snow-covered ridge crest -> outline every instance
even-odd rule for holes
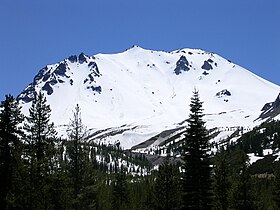
[[[204,103],[205,118],[208,127],[228,127],[237,126],[250,127],[256,125],[258,121],[253,122],[260,115],[262,107],[268,102],[273,101],[280,91],[280,87],[259,77],[245,69],[214,53],[210,53],[199,49],[190,49],[186,48],[169,52],[144,49],[137,45],[125,51],[115,54],[99,54],[92,56],[88,56],[82,53],[78,56],[74,55],[58,63],[49,65],[40,70],[30,85],[19,95],[18,99],[22,105],[24,113],[28,114],[28,109],[35,94],[39,91],[43,91],[52,109],[52,120],[61,129],[68,123],[75,105],[79,104],[81,108],[83,121],[94,134],[101,129],[105,132],[100,140],[110,142],[120,141],[125,148],[129,148],[165,130],[178,127],[188,116],[188,104],[194,88],[198,89],[201,99]],[[116,132],[110,132],[113,127]]]

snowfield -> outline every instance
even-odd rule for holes
[[[52,112],[51,120],[55,123],[60,134],[65,136],[65,128],[73,114],[74,107],[78,104],[81,108],[83,122],[92,133],[99,133],[92,138],[98,141],[109,142],[113,143],[119,141],[124,148],[130,148],[165,130],[178,127],[188,116],[190,99],[194,89],[199,90],[200,98],[204,102],[203,106],[208,128],[218,127],[225,128],[240,126],[250,128],[261,123],[257,119],[265,103],[273,101],[280,91],[280,87],[263,79],[238,65],[231,62],[214,53],[209,53],[199,49],[184,49],[168,52],[149,50],[135,46],[125,51],[117,54],[98,54],[90,57],[82,54],[78,56],[72,56],[59,63],[48,65],[40,71],[33,81],[18,97],[23,107],[23,112],[27,115],[34,93],[42,90],[51,106]],[[220,134],[219,139],[228,134]]]

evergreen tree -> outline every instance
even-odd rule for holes
[[[21,113],[19,104],[16,101],[13,96],[7,95],[5,99],[0,106],[0,205],[1,209],[6,209],[8,205],[7,206],[7,201],[14,204],[14,202],[17,198],[11,199],[11,195],[8,200],[8,193],[15,195],[16,193],[13,188],[13,185],[17,184],[18,179],[13,179],[18,172],[21,160],[21,143],[19,137],[22,133],[18,125],[23,121],[23,116]]]
[[[52,161],[54,153],[54,149],[56,138],[56,132],[54,128],[54,124],[50,123],[50,119],[51,111],[50,107],[47,103],[46,99],[41,91],[35,98],[32,102],[31,106],[29,110],[29,117],[27,117],[27,121],[24,126],[26,133],[26,139],[25,139],[28,143],[28,149],[27,153],[29,160],[29,172],[30,186],[28,196],[28,209],[43,209],[47,208],[50,204],[50,194],[51,186],[47,182],[50,175],[54,173],[52,165]]]
[[[274,178],[273,193],[273,199],[279,209],[280,209],[280,162],[278,161],[279,162],[275,163],[274,173],[275,179]]]
[[[155,187],[156,205],[156,209],[161,210],[173,210],[180,209],[180,186],[179,182],[180,178],[179,173],[179,168],[167,161],[163,163],[163,164],[159,166],[159,170],[155,181]]]
[[[190,114],[187,120],[188,124],[188,128],[186,130],[184,140],[184,152],[183,157],[184,163],[183,167],[184,171],[182,180],[183,196],[184,209],[211,209],[212,203],[212,195],[211,170],[209,156],[209,149],[210,151],[208,133],[203,120],[203,114],[202,103],[199,98],[198,91],[195,90],[190,105]]]
[[[150,210],[155,208],[156,204],[155,192],[154,175],[150,175],[143,177],[143,183],[141,183],[141,186],[145,187],[144,198],[145,198],[144,203],[145,206],[147,210]]]
[[[72,188],[72,209],[83,209],[85,205],[92,208],[95,206],[96,193],[95,184],[95,180],[94,171],[96,167],[95,157],[92,155],[90,155],[90,148],[88,144],[85,140],[87,139],[87,133],[86,128],[82,123],[80,107],[77,105],[74,112],[73,119],[72,118],[68,127],[68,132],[69,140],[67,146],[68,169],[70,177],[70,181]]]
[[[245,152],[244,152],[240,150],[239,153],[239,167],[238,169],[233,176],[233,182],[232,180],[233,185],[231,195],[232,198],[231,205],[234,209],[245,209],[249,210],[251,209],[255,209],[254,202],[254,196],[252,191],[251,178],[248,168],[249,166],[249,162],[248,157]]]
[[[42,92],[38,92],[40,93],[35,97],[29,110],[29,117],[27,117],[27,123],[25,123],[25,128],[27,135],[27,140],[30,146],[30,148],[35,156],[33,157],[39,162],[39,166],[45,163],[45,169],[48,164],[44,161],[47,161],[53,156],[49,154],[51,146],[53,146],[55,142],[56,138],[56,132],[54,128],[54,124],[50,123],[51,109],[49,105],[47,105],[47,101]]]
[[[214,168],[214,178],[215,182],[214,187],[215,185],[216,208],[224,210],[228,209],[229,195],[230,186],[229,173],[230,173],[229,168],[229,162],[227,159],[226,155],[226,151],[222,148],[216,155],[214,159],[214,163],[215,167]]]
[[[119,171],[121,172],[116,173],[115,179],[113,183],[112,196],[112,208],[115,210],[123,210],[127,208],[128,198],[128,189],[126,176],[124,172],[123,171]]]

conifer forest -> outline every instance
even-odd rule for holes
[[[105,210],[179,210],[183,209],[202,210],[250,209],[255,210],[273,210],[280,209],[280,163],[274,156],[268,156],[253,164],[249,164],[248,153],[263,155],[263,150],[269,146],[276,148],[280,148],[280,137],[274,135],[276,131],[280,131],[280,121],[265,122],[260,126],[266,128],[266,133],[258,133],[256,128],[245,134],[234,143],[218,146],[215,152],[211,151],[210,136],[203,119],[203,103],[199,97],[199,93],[195,89],[189,105],[190,114],[187,120],[188,125],[183,134],[184,138],[180,142],[180,155],[175,157],[168,153],[158,166],[153,165],[146,154],[134,153],[129,150],[125,150],[118,144],[113,145],[97,143],[90,140],[88,131],[82,120],[83,110],[77,105],[67,127],[67,138],[59,137],[50,118],[52,111],[44,95],[40,93],[36,96],[30,107],[28,117],[22,114],[20,105],[13,96],[7,95],[0,107],[0,210],[88,210],[92,209]]]

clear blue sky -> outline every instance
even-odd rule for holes
[[[91,56],[97,53],[114,53],[122,51],[136,44],[144,48],[169,51],[185,47],[198,48],[217,53],[248,69],[261,77],[280,85],[280,0],[199,0],[193,1],[179,0],[66,0],[1,0],[0,5],[0,100],[4,100],[4,95],[9,93],[16,96],[31,82],[40,69],[46,65],[60,61],[72,54],[83,52]]]

